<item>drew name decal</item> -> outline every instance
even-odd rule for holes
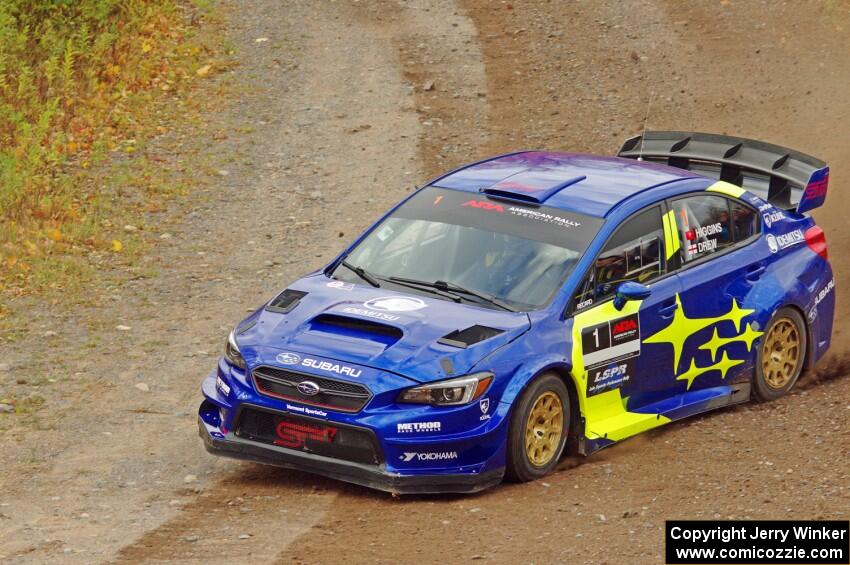
[[[705,239],[704,238],[722,233],[723,227],[721,223],[715,223],[709,225],[691,229],[686,232],[686,238],[689,242],[688,247],[688,254],[694,255],[715,250],[717,247],[717,238]],[[696,241],[699,237],[704,239],[703,241]]]

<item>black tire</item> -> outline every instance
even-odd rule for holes
[[[775,400],[787,394],[793,387],[799,378],[803,368],[808,350],[807,333],[807,328],[802,316],[796,309],[785,307],[776,311],[768,324],[762,337],[758,350],[753,387],[753,392],[756,399],[761,402]],[[789,324],[793,326],[796,336],[796,361],[792,363],[787,359],[782,359],[791,348],[781,343],[777,345],[771,334],[775,331],[778,336],[783,328],[790,328]],[[783,377],[778,379],[777,374]],[[779,373],[780,369],[785,372]]]
[[[570,427],[571,409],[569,393],[564,382],[556,373],[543,373],[530,384],[517,401],[513,409],[509,428],[506,479],[515,482],[526,482],[536,480],[546,475],[554,469],[562,455]],[[536,464],[530,459],[526,445],[526,431],[532,410],[539,399],[547,398],[553,400],[547,393],[553,393],[560,401],[562,416],[562,428],[555,448],[543,450],[543,456],[547,456],[544,464]]]

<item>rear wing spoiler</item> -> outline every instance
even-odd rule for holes
[[[706,133],[670,131],[648,131],[643,135],[630,138],[625,141],[617,155],[621,157],[662,163],[740,186],[777,207],[802,213],[821,206],[826,198],[829,170],[825,162],[802,153],[776,145],[749,139]]]

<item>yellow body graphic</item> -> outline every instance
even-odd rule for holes
[[[721,361],[706,367],[701,368],[696,366],[695,359],[691,359],[690,368],[685,372],[677,376],[675,380],[685,380],[687,383],[687,389],[689,389],[697,377],[707,372],[718,370],[721,372],[721,378],[725,379],[726,374],[731,367],[744,363],[744,360],[735,360],[729,359],[727,353],[724,351]]]
[[[687,316],[680,297],[677,293],[676,300],[678,307],[670,324],[650,337],[642,339],[644,344],[670,344],[673,348],[673,374],[675,378],[686,382],[686,390],[690,390],[696,378],[713,371],[719,371],[723,380],[731,368],[745,363],[745,359],[730,359],[727,352],[723,351],[720,361],[716,361],[717,353],[726,345],[737,342],[745,343],[751,352],[754,340],[764,334],[746,324],[742,333],[741,328],[744,319],[756,310],[741,308],[737,300],[733,299],[728,313],[720,316],[704,318],[691,318]],[[603,438],[617,441],[672,421],[660,414],[631,412],[626,409],[628,399],[623,397],[619,388],[591,396],[587,396],[588,372],[584,364],[584,353],[582,349],[582,330],[640,312],[641,301],[628,301],[622,310],[616,310],[612,300],[575,315],[572,332],[573,344],[572,358],[573,374],[578,394],[579,408],[585,419],[585,436],[591,440]],[[716,327],[711,339],[698,347],[712,354],[712,364],[704,367],[697,366],[695,359],[691,358],[688,369],[679,374],[679,365],[685,345],[688,339],[699,331],[724,321],[730,321],[739,333],[733,337],[720,338]]]
[[[572,356],[573,374],[578,394],[580,409],[585,418],[585,434],[588,439],[597,439],[604,438],[615,441],[621,440],[646,430],[660,426],[672,420],[659,415],[630,412],[626,410],[626,398],[622,397],[619,388],[588,397],[586,393],[588,374],[584,365],[582,347],[582,330],[589,327],[638,312],[642,301],[628,301],[622,310],[616,310],[612,300],[575,315],[573,327],[573,347]]]
[[[715,328],[712,338],[707,342],[699,347],[699,349],[707,350],[711,352],[712,361],[716,360],[719,349],[730,343],[739,342],[746,343],[748,352],[752,350],[753,341],[765,333],[756,331],[748,324],[745,328],[744,332],[736,336],[725,338],[719,337],[717,328]]]
[[[719,193],[736,198],[739,198],[747,191],[741,187],[725,181],[718,181],[705,190]]]
[[[665,214],[662,218],[663,227],[666,245],[666,260],[670,261],[680,249],[680,241],[677,232],[676,222],[674,212],[671,210]]]
[[[673,371],[678,372],[681,357],[685,342],[692,335],[703,329],[725,320],[733,321],[739,331],[743,319],[753,313],[753,309],[741,309],[735,299],[729,312],[723,316],[704,318],[690,318],[685,314],[680,297],[677,294],[676,299],[677,306],[672,323],[667,327],[648,338],[644,339],[644,343],[670,343],[673,347],[674,356]]]

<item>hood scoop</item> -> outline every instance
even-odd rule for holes
[[[380,343],[385,347],[391,346],[403,337],[403,331],[399,328],[378,322],[334,314],[325,313],[315,317],[309,324],[309,331],[330,334],[341,337],[366,340]]]
[[[480,325],[475,325],[462,330],[455,330],[438,339],[437,342],[441,344],[464,349],[470,346],[483,341],[500,334],[503,333],[503,330]]]
[[[298,304],[302,298],[309,293],[290,289],[286,289],[277,296],[267,305],[266,310],[278,313],[287,313],[293,310]]]

